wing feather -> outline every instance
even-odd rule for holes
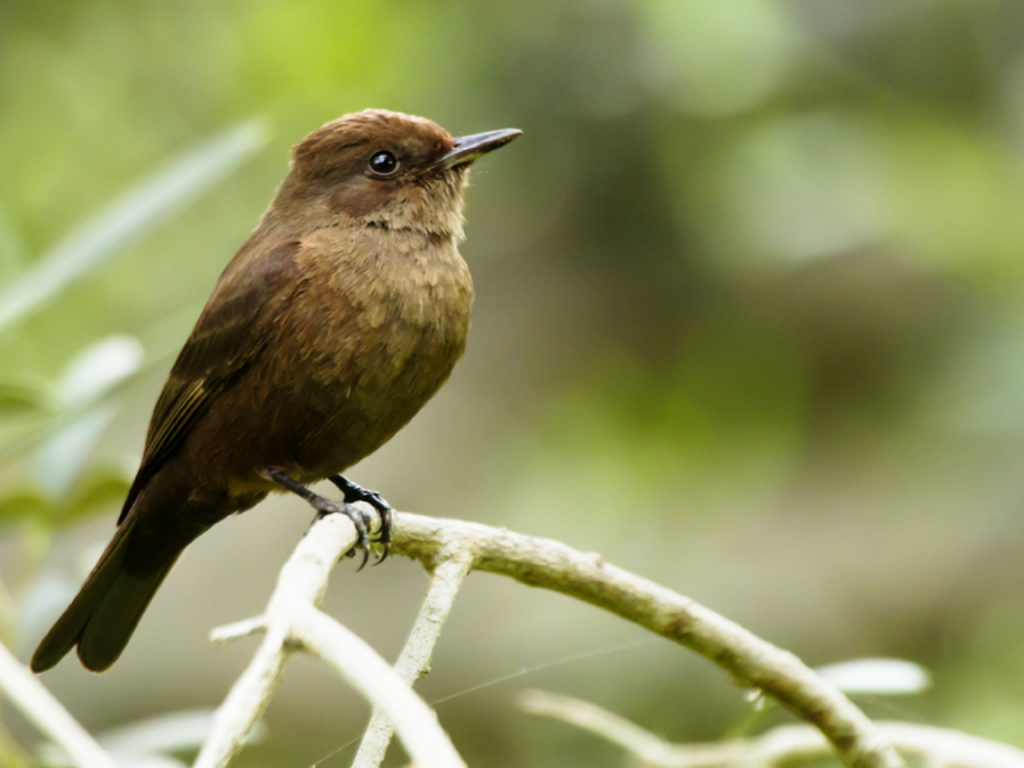
[[[266,323],[276,310],[294,291],[299,282],[300,274],[295,256],[301,245],[298,241],[288,241],[267,249],[250,241],[239,252],[226,269],[177,359],[154,409],[141,465],[124,504],[118,523],[124,520],[144,485],[181,444],[196,421],[216,398],[263,350],[267,342]]]

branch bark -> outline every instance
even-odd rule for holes
[[[449,550],[441,550],[428,591],[407,641],[395,666],[395,671],[410,687],[429,672],[430,662],[434,648],[459,590],[472,565],[472,553]],[[353,768],[374,768],[382,763],[393,733],[393,727],[382,709],[375,707],[370,723],[364,735],[353,764]]]
[[[356,543],[356,531],[350,520],[341,514],[318,517],[283,568],[264,615],[214,631],[214,640],[227,640],[265,630],[266,635],[256,655],[216,713],[211,731],[196,761],[195,768],[223,768],[240,749],[245,738],[266,709],[288,656],[293,650],[302,649],[325,660],[396,724],[407,750],[418,766],[437,768],[466,768],[432,711],[373,649],[317,608],[335,563]]]
[[[579,552],[559,542],[527,536],[479,524],[401,513],[395,514],[392,553],[417,559],[436,576],[399,664],[411,700],[400,704],[391,678],[381,669],[370,674],[352,661],[371,649],[339,650],[342,643],[363,643],[316,610],[334,563],[355,543],[355,529],[343,515],[319,517],[284,568],[265,615],[215,632],[219,640],[266,630],[263,645],[216,715],[213,731],[196,762],[196,768],[223,768],[266,707],[289,650],[298,646],[317,654],[336,667],[394,723],[416,765],[463,765],[432,714],[407,686],[426,671],[436,638],[464,576],[472,569],[506,575],[528,585],[550,589],[598,606],[697,652],[724,668],[741,684],[764,692],[822,732],[850,768],[903,768],[903,761],[883,733],[841,693],[794,657],[703,606],[671,590],[604,562],[600,555]],[[380,764],[391,732],[378,715],[359,753],[359,768]]]
[[[663,768],[728,768],[739,765],[749,768],[773,768],[794,760],[813,760],[828,756],[832,748],[820,732],[811,727],[798,725],[780,726],[755,737],[708,744],[674,744],[594,704],[569,697],[540,691],[528,691],[521,698],[522,709],[532,714],[551,717],[587,730],[627,750],[643,764]],[[878,722],[875,727],[900,751],[920,756],[927,768],[1024,768],[1024,752],[1011,746],[975,737],[953,730],[902,722]]]
[[[822,679],[793,655],[761,639],[744,628],[680,594],[607,563],[599,555],[579,552],[557,541],[531,537],[475,523],[403,513],[395,517],[393,552],[420,560],[429,568],[437,563],[442,551],[460,550],[473,555],[473,569],[505,575],[531,586],[547,588],[598,606],[699,653],[731,673],[743,685],[764,691],[800,718],[814,725],[832,744],[845,763],[853,768],[902,768],[903,760],[875,725],[834,686]]]

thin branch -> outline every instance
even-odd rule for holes
[[[873,723],[834,686],[822,679],[792,654],[775,647],[735,623],[680,594],[604,562],[599,555],[582,553],[556,541],[535,538],[479,524],[402,513],[395,518],[393,552],[420,560],[429,568],[439,561],[443,547],[475,553],[474,569],[505,575],[532,586],[550,589],[601,607],[699,653],[730,672],[743,685],[763,690],[799,717],[816,726],[834,746],[842,759],[852,768],[902,768],[904,762]]]
[[[243,674],[235,683],[228,696],[215,714],[210,732],[195,762],[195,768],[223,768],[241,748],[247,736],[265,711],[284,665],[287,652],[286,646],[287,632],[284,627],[263,627],[267,633],[255,655]]]
[[[636,757],[642,762],[657,765],[664,765],[668,755],[675,747],[652,733],[629,721],[594,704],[567,696],[536,690],[523,691],[519,698],[519,707],[527,713],[559,720],[595,734],[619,746]],[[728,754],[725,743],[710,745],[721,749],[719,753],[726,762]],[[702,753],[704,746],[692,745],[695,756]],[[821,738],[821,744],[828,745],[827,741]]]
[[[831,747],[818,730],[807,726],[795,725],[777,727],[757,737],[707,744],[672,744],[628,721],[593,704],[568,697],[539,691],[528,691],[521,697],[521,706],[529,713],[554,718],[582,728],[615,743],[635,756],[642,764],[667,768],[729,768],[740,765],[750,768],[773,768],[796,759],[806,760],[830,756]],[[1024,768],[1024,752],[1011,746],[978,738],[953,730],[900,722],[878,722],[875,727],[900,751],[920,756],[927,768]]]
[[[601,607],[699,653],[730,672],[741,684],[766,692],[801,718],[819,728],[850,768],[903,768],[903,762],[882,731],[875,727],[839,690],[806,667],[800,660],[683,595],[604,562],[599,555],[582,553],[556,541],[535,538],[478,524],[401,513],[395,516],[393,552],[417,559],[433,572],[453,558],[461,564],[452,573],[468,568],[506,575],[528,585],[547,588]],[[211,735],[196,764],[196,768],[222,768],[239,748],[245,734],[265,709],[290,647],[302,638],[293,634],[304,615],[294,607],[318,604],[334,562],[354,544],[354,528],[345,517],[333,514],[317,521],[284,568],[265,615],[218,631],[219,637],[245,635],[265,628],[269,635],[219,711]],[[419,646],[419,660],[409,656],[405,670],[411,682],[416,669],[428,666],[432,642]],[[311,645],[339,664],[345,660],[334,645]],[[446,614],[458,584],[439,603]],[[414,744],[405,743],[409,753],[419,762]],[[374,700],[390,717],[394,717],[383,701]]]
[[[396,674],[392,667],[367,644],[336,621],[319,611],[308,606],[297,612],[292,631],[293,640],[301,643],[305,650],[329,663],[355,688],[385,714],[389,721],[393,722],[415,765],[424,768],[466,768],[464,763],[440,725],[434,712],[412,690],[408,683]]]
[[[80,768],[117,768],[115,761],[67,711],[63,706],[35,676],[12,655],[4,645],[0,643],[0,688],[35,726],[64,750],[72,763]]]
[[[239,639],[257,634],[261,634],[266,631],[268,619],[264,614],[215,628],[210,633],[210,640],[215,643],[222,643]]]
[[[370,647],[316,609],[323,596],[332,567],[356,543],[356,531],[350,520],[342,514],[318,517],[283,568],[264,615],[213,632],[216,638],[223,639],[265,631],[266,635],[258,651],[217,712],[210,733],[196,761],[195,768],[223,768],[240,749],[245,738],[266,709],[289,653],[299,647],[322,658],[337,670],[395,722],[407,750],[420,767],[465,768],[462,761],[437,722],[435,715]]]
[[[395,671],[410,687],[429,672],[432,653],[462,583],[469,572],[474,556],[473,552],[442,550],[432,576],[428,591],[406,643],[395,665]],[[393,732],[390,722],[380,708],[374,708],[373,716],[363,738],[353,764],[353,768],[376,768],[383,760]]]

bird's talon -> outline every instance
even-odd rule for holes
[[[389,505],[384,510],[380,510],[381,526],[378,535],[378,540],[384,547],[385,553],[384,558],[391,542],[392,542],[393,510]],[[378,562],[383,562],[383,558]]]
[[[370,549],[370,538],[367,529],[365,514],[359,509],[348,504],[341,505],[341,510],[352,522],[357,532],[357,542],[353,549],[353,553],[357,550],[362,551],[363,555],[363,560],[356,572],[361,571],[366,565],[369,559]]]
[[[365,489],[341,475],[337,475],[330,478],[331,482],[343,493],[345,504],[351,504],[357,501],[365,502],[374,508],[379,514],[381,525],[373,540],[384,545],[385,553],[376,563],[382,562],[387,556],[387,546],[392,540],[393,507],[376,491]]]
[[[361,571],[366,566],[369,559],[369,548],[362,548],[363,555],[363,559],[361,563],[357,569],[357,572]]]

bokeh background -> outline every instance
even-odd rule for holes
[[[913,698],[861,701],[872,715],[942,724],[1024,747],[1024,9],[1017,0],[863,0],[838,4],[793,0],[520,0],[514,3],[426,0],[50,0],[0,3],[0,633],[24,659],[108,539],[162,380],[221,269],[252,228],[286,170],[289,147],[327,119],[373,105],[428,116],[457,134],[517,126],[525,137],[479,164],[469,196],[466,256],[478,286],[469,350],[448,385],[400,436],[349,474],[405,510],[474,519],[564,541],[697,598],[816,665],[869,655],[908,658],[932,670],[934,688]],[[621,766],[622,754],[588,736],[517,711],[516,691],[533,686],[590,699],[675,740],[717,739],[748,717],[741,691],[709,663],[590,607],[490,576],[473,575],[458,602],[422,691],[437,711],[471,766]],[[215,648],[206,640],[210,627],[258,613],[311,514],[300,500],[278,498],[219,526],[186,551],[119,664],[98,678],[69,660],[42,679],[92,732],[176,710],[217,706],[255,648],[255,639]],[[295,659],[267,716],[267,735],[237,765],[309,766],[360,734],[368,707],[311,659]],[[427,581],[416,566],[397,558],[356,575],[351,562],[338,567],[324,606],[390,657],[398,653]],[[0,762],[33,754],[36,732],[5,707]],[[319,763],[329,768],[350,762],[351,746]],[[56,247],[59,269],[37,274]]]

